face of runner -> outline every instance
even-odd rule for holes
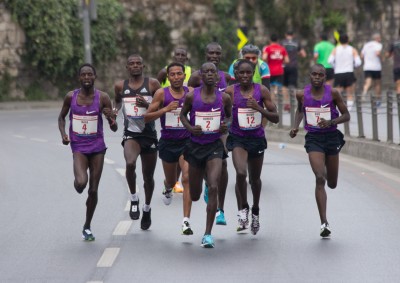
[[[244,53],[243,58],[248,60],[252,62],[253,64],[257,64],[258,59],[258,55],[257,54],[247,53],[248,54],[245,54]]]
[[[209,45],[206,52],[206,60],[207,62],[211,62],[217,66],[218,66],[221,60],[222,54],[222,50],[221,46],[217,45]]]
[[[128,59],[126,67],[128,71],[131,76],[135,76],[142,75],[144,66],[143,61],[143,59],[139,56],[130,56]]]
[[[252,83],[252,81],[254,73],[254,69],[252,65],[248,63],[244,62],[239,65],[235,73],[235,76],[240,84],[244,85],[248,85]]]
[[[179,66],[174,66],[169,68],[169,71],[167,75],[168,79],[170,82],[171,86],[175,88],[179,88],[183,86],[183,82],[184,82],[186,76],[183,69]]]
[[[213,86],[215,86],[219,79],[217,70],[216,66],[212,63],[206,63],[202,65],[201,70],[201,75],[203,83],[207,86],[215,85]]]
[[[84,66],[81,70],[79,76],[79,80],[82,88],[88,89],[93,87],[95,82],[96,76],[94,73],[94,70],[89,66]]]
[[[326,71],[324,67],[317,65],[316,65],[311,68],[310,77],[310,81],[312,86],[316,88],[322,87],[324,83],[326,78]]]
[[[183,64],[185,64],[188,59],[187,56],[187,51],[184,49],[176,49],[174,52],[174,61]]]

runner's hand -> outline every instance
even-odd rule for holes
[[[70,142],[68,135],[66,135],[62,137],[62,142],[64,145],[68,145]]]
[[[169,103],[166,108],[167,112],[169,112],[177,109],[179,105],[179,101],[173,101]]]
[[[203,131],[200,125],[195,125],[197,126],[192,127],[190,131],[194,136],[199,136],[203,134]]]
[[[228,127],[227,125],[223,120],[220,125],[220,126],[219,130],[221,134],[226,134],[228,131]]]
[[[296,137],[297,133],[298,133],[299,129],[291,129],[289,133],[289,136],[292,138]]]
[[[148,108],[149,104],[148,103],[143,96],[137,95],[136,98],[136,105],[139,107],[143,107]]]

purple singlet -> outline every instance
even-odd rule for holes
[[[190,133],[182,124],[179,117],[186,95],[190,90],[184,86],[184,96],[178,100],[173,97],[168,86],[164,88],[164,100],[163,107],[168,105],[174,101],[179,101],[178,109],[166,113],[160,117],[161,127],[161,138],[166,139],[182,139],[190,137]]]
[[[232,112],[232,124],[229,132],[242,137],[248,136],[255,137],[264,137],[265,135],[264,129],[261,124],[262,120],[262,114],[259,112],[251,108],[248,108],[246,105],[248,99],[243,97],[240,91],[240,84],[234,84],[234,94]],[[261,87],[259,84],[253,83],[253,97],[258,103],[264,109],[261,93]]]
[[[193,103],[192,108],[190,112],[190,122],[192,126],[198,125],[202,126],[203,134],[199,136],[191,136],[191,141],[201,144],[206,144],[211,143],[219,139],[221,135],[219,131],[220,125],[224,118],[224,107],[222,99],[222,93],[216,89],[215,92],[216,98],[214,102],[210,103],[206,103],[202,101],[201,94],[202,87],[194,88],[194,92]]]
[[[78,152],[86,154],[100,152],[106,149],[104,139],[102,114],[100,111],[100,92],[97,90],[94,91],[94,97],[91,105],[83,106],[77,104],[77,100],[80,89],[75,89],[73,93],[71,102],[69,115],[70,121],[69,133],[71,142],[71,148],[73,152]]]
[[[303,109],[305,120],[305,129],[309,132],[317,133],[332,132],[338,129],[336,125],[324,129],[320,128],[317,124],[320,120],[320,118],[324,118],[326,120],[333,120],[339,116],[338,110],[337,110],[332,98],[331,93],[331,86],[327,85],[324,85],[324,94],[321,100],[316,100],[312,97],[311,90],[311,85],[307,85],[304,89],[304,98]]]

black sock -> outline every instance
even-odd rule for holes
[[[259,215],[259,207],[252,207],[252,214],[257,215]]]

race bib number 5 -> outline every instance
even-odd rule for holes
[[[307,107],[306,107],[305,110],[306,110],[306,114],[307,124],[311,126],[317,126],[321,119],[322,118],[326,120],[331,120],[331,112],[330,108]]]
[[[125,111],[126,115],[131,118],[142,118],[143,116],[146,112],[146,108],[137,106],[136,101],[136,97],[129,97],[123,99]],[[151,102],[151,97],[145,96],[144,95],[144,99],[149,103]]]
[[[72,131],[76,134],[82,136],[88,136],[97,134],[98,116],[82,116],[73,114],[72,118]]]
[[[221,115],[221,111],[209,112],[200,112],[196,111],[195,116],[195,124],[201,126],[202,130],[205,134],[210,134],[214,133],[219,132],[220,127]]]
[[[249,108],[238,108],[238,123],[241,130],[252,130],[260,127],[261,125],[262,116],[261,113],[253,109]]]

